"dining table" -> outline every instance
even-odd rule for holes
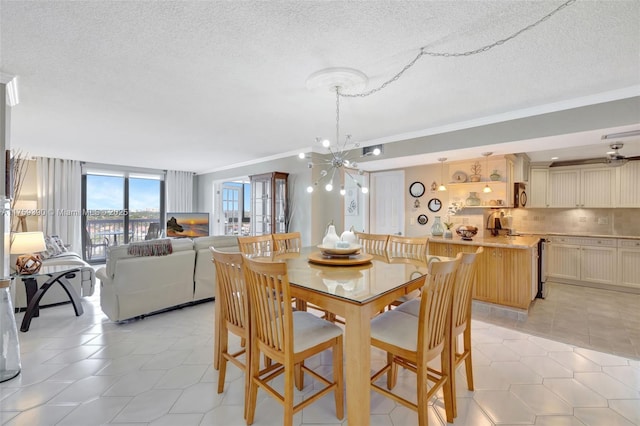
[[[396,253],[392,256],[385,252],[368,254],[362,253],[350,257],[355,261],[333,262],[317,261],[323,257],[317,247],[303,247],[301,251],[273,257],[275,261],[286,261],[291,295],[303,305],[307,301],[344,319],[344,339],[347,421],[349,425],[365,426],[370,424],[371,401],[370,395],[371,356],[370,333],[370,320],[393,301],[420,288],[422,281],[420,277],[427,273],[429,262],[441,260],[452,260],[448,257],[426,255],[420,258],[404,256],[400,253]]]

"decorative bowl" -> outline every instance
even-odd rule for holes
[[[349,243],[349,247],[345,248],[341,248],[326,246],[321,244],[317,246],[323,254],[330,255],[347,255],[354,254],[360,251],[362,245]]]
[[[456,229],[456,233],[463,239],[461,240],[471,241],[473,236],[477,235],[478,229],[476,226],[462,225]]]

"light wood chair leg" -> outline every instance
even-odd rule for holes
[[[395,387],[397,383],[397,379],[398,365],[394,361],[394,355],[388,351],[387,356],[387,363],[390,367],[387,373],[387,389],[391,390]]]
[[[417,390],[417,400],[418,422],[418,426],[428,426],[428,389],[427,366],[420,363],[418,363],[416,372]]]
[[[285,372],[284,375],[285,378],[284,383],[284,417],[283,426],[293,426],[293,415],[294,399],[295,371],[293,375],[291,372]],[[295,365],[294,369],[298,367]]]
[[[474,389],[472,362],[471,339],[471,333],[470,324],[468,324],[466,329],[463,334],[464,342],[464,350],[468,352],[465,359],[465,369],[467,380],[468,390],[473,391]]]
[[[304,374],[302,368],[304,365],[304,361],[295,365],[294,370],[295,384],[297,389],[301,391],[304,387]]]
[[[219,331],[220,339],[218,345],[219,345],[218,354],[219,364],[218,387],[217,392],[222,393],[224,389],[224,385],[226,376],[227,359],[223,354],[228,351],[228,332],[226,327],[221,327]]]
[[[333,354],[333,381],[337,384],[334,394],[336,409],[336,415],[338,419],[343,419],[344,417],[343,370],[343,336],[338,336],[338,344],[334,346],[332,350]]]
[[[445,342],[445,347],[441,356],[442,369],[443,375],[446,375],[446,380],[443,386],[444,401],[445,405],[446,419],[448,423],[453,423],[455,416],[457,410],[453,385],[453,379],[452,370],[455,366],[454,355],[452,351],[453,346],[449,342]]]
[[[254,379],[254,377],[258,377],[259,373],[260,364],[259,360],[260,355],[260,351],[257,349],[252,349],[251,359],[255,361],[251,363],[250,371],[249,386],[249,391],[248,406],[246,409],[246,424],[249,425],[253,424],[257,401],[258,385]]]

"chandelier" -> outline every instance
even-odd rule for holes
[[[398,72],[378,86],[363,92],[356,92],[364,87],[367,79],[365,75],[359,71],[348,68],[332,68],[315,72],[307,81],[307,88],[311,89],[310,84],[318,87],[330,88],[336,94],[336,137],[334,146],[328,139],[316,138],[317,142],[327,149],[330,155],[328,160],[319,165],[323,168],[320,173],[320,178],[307,188],[307,192],[311,193],[322,182],[328,178],[325,189],[332,192],[334,179],[337,172],[343,172],[345,176],[350,177],[363,194],[368,192],[368,188],[364,186],[355,178],[354,174],[363,175],[364,171],[358,168],[357,162],[351,156],[354,148],[359,148],[360,144],[351,142],[351,135],[346,135],[343,143],[339,142],[340,107],[339,103],[340,97],[359,98],[367,97],[380,91],[397,81],[423,57],[433,57],[448,58],[465,57],[481,54],[512,41],[522,34],[533,29],[564,9],[574,4],[577,0],[567,0],[546,15],[503,38],[475,49],[457,52],[430,51],[426,46],[421,47],[415,57]],[[378,155],[382,152],[379,147],[374,147],[361,156]],[[363,86],[355,89],[356,93],[344,93],[340,90],[359,85]],[[491,193],[488,183],[482,191]],[[341,184],[340,194],[345,195],[344,185]],[[299,158],[303,159],[308,158],[305,153],[300,153]],[[446,190],[443,180],[439,190]],[[441,169],[446,158],[441,158]],[[485,153],[487,166],[489,153]],[[316,166],[310,162],[309,168]]]
[[[356,70],[341,68],[332,68],[315,73],[307,80],[307,87],[311,89],[328,85],[331,90],[335,92],[336,117],[335,138],[335,144],[326,138],[316,137],[316,142],[328,151],[328,158],[323,160],[318,164],[308,162],[308,168],[321,167],[320,176],[313,184],[307,187],[307,192],[312,193],[321,183],[325,183],[324,190],[331,192],[334,188],[334,179],[338,178],[342,182],[342,173],[345,179],[350,178],[363,194],[369,193],[368,187],[362,184],[355,176],[364,174],[364,170],[360,169],[357,160],[364,157],[380,155],[381,150],[380,146],[371,147],[362,154],[358,156],[359,142],[353,142],[351,134],[346,134],[344,140],[340,143],[340,97],[344,96],[341,92],[343,87],[366,84],[366,75]],[[340,183],[340,195],[346,195],[345,185]],[[300,153],[298,158],[303,159],[308,158],[305,153]]]

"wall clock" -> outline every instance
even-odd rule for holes
[[[428,221],[428,217],[426,215],[422,214],[420,215],[419,215],[417,220],[420,225],[425,225]]]
[[[413,182],[410,186],[409,191],[411,196],[415,197],[416,198],[420,197],[424,194],[425,190],[425,186],[420,182]]]
[[[442,206],[442,204],[440,200],[436,198],[431,198],[428,203],[428,207],[431,212],[436,212],[440,210]]]

